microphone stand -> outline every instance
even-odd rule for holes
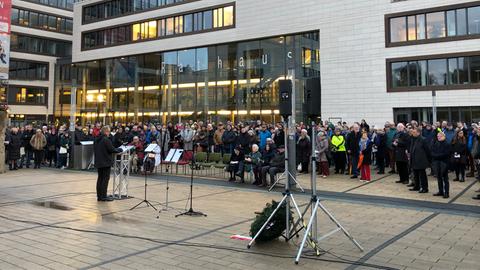
[[[195,159],[195,148],[193,145],[192,151],[193,153],[191,163],[191,167],[190,192],[189,197],[190,203],[190,207],[188,211],[175,215],[175,217],[184,216],[202,216],[207,217],[207,215],[201,212],[193,210],[193,181],[194,177]]]

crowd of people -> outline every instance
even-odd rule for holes
[[[301,122],[295,126],[296,159],[298,173],[307,173],[311,170],[312,144],[312,129],[315,129],[315,153],[317,164],[317,174],[326,179],[331,173],[349,175],[351,178],[366,182],[371,181],[371,171],[376,170],[377,174],[398,173],[399,177],[397,183],[408,185],[411,191],[422,193],[429,193],[427,171],[438,180],[438,190],[434,195],[449,198],[449,171],[455,174],[453,181],[465,182],[465,177],[475,177],[475,172],[480,172],[480,127],[476,124],[457,123],[455,127],[450,123],[438,122],[433,124],[413,122],[396,124],[388,122],[382,127],[370,127],[365,120],[354,124],[324,122],[312,127]],[[136,159],[135,166],[140,172],[146,146],[154,142],[161,147],[161,154],[164,159],[169,149],[178,148],[195,153],[202,152],[228,154],[231,158],[226,167],[230,181],[244,182],[245,172],[252,172],[254,180],[252,184],[260,186],[270,186],[275,180],[275,176],[285,170],[285,130],[281,123],[271,124],[260,121],[233,123],[229,121],[217,124],[200,121],[189,121],[182,123],[155,124],[149,123],[116,123],[110,126],[111,131],[108,136],[114,149],[124,145],[134,146]],[[44,166],[64,168],[68,165],[68,156],[72,148],[72,140],[66,126],[42,125],[36,129],[30,125],[22,127],[8,127],[6,137],[7,160],[10,171],[25,167],[30,168],[32,158],[35,170]],[[101,136],[102,124],[96,123],[83,126],[76,125],[73,134],[75,144],[84,141],[93,141]],[[480,179],[478,173],[475,178]]]

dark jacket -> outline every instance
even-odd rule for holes
[[[306,136],[305,138],[301,138],[297,141],[296,150],[297,159],[297,163],[304,162],[308,162],[310,161],[311,149],[311,145],[310,141]]]
[[[125,132],[118,132],[114,135],[113,139],[113,143],[114,147],[119,147],[125,143],[127,143],[127,136]]]
[[[395,161],[398,162],[408,162],[408,159],[406,151],[409,149],[410,140],[410,136],[407,133],[403,132],[397,132],[393,138],[393,142],[397,141],[397,143],[396,147],[394,144],[394,151]]]
[[[275,167],[283,169],[285,168],[285,152],[280,153],[278,152],[277,152],[270,161],[270,164],[268,164],[272,167]]]
[[[269,149],[271,150],[262,149],[261,152],[262,156],[261,158],[263,162],[263,164],[269,164],[272,158],[274,157],[275,153],[275,147],[273,147]]]
[[[409,151],[410,155],[410,165],[413,170],[423,170],[430,167],[431,153],[430,148],[427,141],[423,137],[419,136],[416,138],[412,138]]]
[[[24,131],[21,135],[22,141],[22,146],[25,147],[25,150],[32,150],[32,145],[31,147],[30,141],[34,134],[34,132],[33,130],[29,131],[25,130]]]
[[[243,161],[245,160],[245,156],[243,152],[244,151],[240,151],[238,155],[234,151],[231,156],[230,161],[244,162]]]
[[[55,151],[57,146],[59,142],[59,138],[58,134],[54,134],[48,133],[46,137],[47,141],[47,150],[50,151]]]
[[[244,133],[240,133],[238,137],[237,138],[236,145],[241,146],[243,151],[248,151],[250,143],[250,136],[246,132]]]
[[[235,143],[236,137],[236,135],[234,131],[232,130],[229,131],[227,130],[226,129],[222,136],[222,141],[225,146],[229,146]]]
[[[435,140],[432,145],[431,150],[431,154],[433,162],[434,161],[448,162],[449,161],[451,150],[450,152],[451,146],[451,145],[444,140],[445,141],[440,142]]]
[[[9,160],[16,160],[20,158],[20,149],[22,145],[22,141],[21,137],[19,133],[13,134],[15,133],[10,133],[10,135],[5,139],[9,141],[9,144],[7,145],[8,157]]]
[[[459,142],[455,142],[457,143],[452,144],[451,149],[451,162],[454,163],[467,164],[467,146],[465,143]],[[460,156],[459,157],[455,155],[457,154]]]
[[[366,148],[360,153],[362,153],[364,157],[363,158],[362,164],[366,165],[370,165],[372,162],[372,150],[373,144],[369,139],[366,146]],[[360,145],[359,148],[360,150]]]
[[[113,164],[113,159],[112,154],[114,153],[118,153],[122,152],[121,149],[115,148],[114,148],[111,140],[105,136],[101,135],[96,138],[94,142],[95,168],[100,168],[111,167]]]
[[[355,155],[359,155],[359,142],[361,138],[361,134],[360,132],[356,133],[352,131],[347,135],[346,142],[346,147],[347,151],[350,151],[350,154]]]
[[[376,147],[377,151],[376,156],[377,156],[377,160],[380,159],[384,158],[386,153],[387,147],[387,138],[386,134],[377,134],[377,136],[375,138],[374,143]]]

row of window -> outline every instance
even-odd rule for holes
[[[390,33],[389,39],[390,43],[410,42],[451,37],[459,37],[480,34],[480,6],[473,6],[473,7],[453,9],[449,10],[428,13],[414,14],[405,16],[389,18],[388,20]]]
[[[12,8],[11,21],[12,24],[34,28],[65,33],[72,34],[73,28],[73,20],[68,18],[45,14],[34,11],[25,10],[16,8]]]
[[[165,7],[177,4],[184,2],[190,2],[193,0],[113,0],[111,1],[107,1],[83,7],[83,23],[88,23],[101,20],[107,19],[113,17],[139,12],[160,7]]]
[[[227,6],[214,9],[170,17],[138,23],[131,25],[123,26],[102,30],[86,33],[83,34],[83,49],[89,49],[104,46],[118,45],[122,43],[149,39],[153,39],[182,34],[233,26],[234,24],[234,6]]]
[[[14,51],[29,53],[51,55],[51,56],[62,57],[71,56],[72,44],[68,42],[57,40],[48,39],[39,37],[29,36],[21,34],[16,33],[12,33],[11,38],[11,50]]]
[[[24,0],[24,1],[36,3],[40,4],[69,10],[73,10],[73,6],[75,2],[79,2],[79,0]]]
[[[48,80],[48,63],[33,62],[21,60],[11,60],[9,66],[9,78],[12,80]]]
[[[480,54],[479,56],[457,57],[437,59],[421,60],[394,62],[390,63],[390,68],[391,88],[413,88],[431,86],[464,85],[475,84],[480,83]]]
[[[14,104],[37,105],[45,105],[47,100],[48,92],[48,88],[39,87],[25,86],[9,86],[7,92],[7,98],[9,104]]]

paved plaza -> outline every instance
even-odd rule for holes
[[[143,199],[143,177],[130,177],[129,194],[135,198],[111,202],[97,202],[95,191],[96,174],[92,172],[24,169],[0,175],[0,269],[235,269],[480,269],[480,202],[471,199],[479,187],[471,177],[464,183],[452,182],[451,196],[448,200],[431,196],[436,190],[435,180],[430,178],[430,194],[411,193],[403,184],[395,184],[396,175],[373,175],[374,181],[366,184],[337,175],[318,180],[319,193],[325,204],[364,247],[365,251],[361,252],[341,233],[334,234],[319,244],[325,253],[317,258],[308,247],[297,267],[293,259],[301,239],[295,238],[287,243],[280,239],[270,243],[255,245],[249,250],[245,241],[229,239],[234,234],[247,235],[256,212],[261,210],[268,201],[281,199],[280,190],[270,192],[245,184],[229,183],[219,179],[195,177],[194,208],[207,213],[208,217],[173,217],[186,208],[189,186],[189,177],[169,176],[170,186],[169,196],[171,209],[158,214],[151,208],[142,207],[133,211],[128,210]],[[149,198],[157,204],[165,201],[166,176],[153,176],[149,183]],[[295,199],[303,206],[309,201],[308,191],[310,187],[308,175],[301,175],[300,182],[307,190],[307,194],[295,193]],[[335,226],[323,215],[319,216],[320,234],[332,230]]]

